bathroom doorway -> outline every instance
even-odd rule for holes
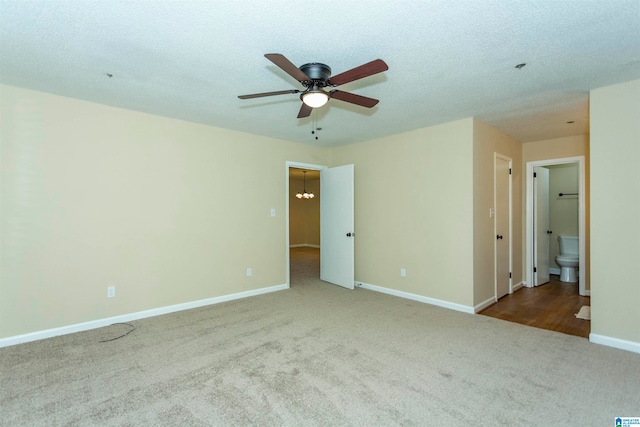
[[[549,274],[560,274],[554,259],[557,254],[557,238],[559,234],[575,233],[579,239],[579,256],[578,279],[579,295],[588,296],[588,274],[586,262],[586,249],[588,245],[586,233],[586,222],[585,163],[584,156],[568,158],[551,159],[541,161],[527,162],[526,167],[526,275],[526,287],[534,287],[541,282],[538,278],[538,263],[546,264]],[[550,225],[547,230],[537,233],[538,227],[536,223],[537,216],[535,210],[537,206],[542,204],[535,199],[541,193],[537,189],[535,172],[543,171],[545,175],[549,171],[550,179],[548,197],[550,217],[550,222],[557,225],[556,231]],[[551,216],[554,212],[557,217],[564,210],[566,214],[571,209],[571,205],[577,205],[577,219],[564,220],[556,218],[555,223]],[[562,186],[562,177],[570,175],[576,173],[575,182],[570,185],[567,179],[567,190],[559,190]],[[546,259],[538,259],[539,255],[546,251],[539,251],[540,246],[547,251]],[[554,178],[556,182],[550,183]]]

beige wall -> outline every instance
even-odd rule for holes
[[[549,226],[552,233],[549,244],[549,263],[550,267],[559,269],[560,268],[554,260],[559,253],[559,243],[557,239],[560,235],[579,236],[579,211],[578,196],[565,195],[560,198],[559,193],[578,193],[579,187],[579,168],[577,163],[557,165],[547,167],[549,170]]]
[[[517,235],[524,236],[524,179],[518,175],[528,161],[587,155],[587,189],[590,181],[589,136],[581,136],[522,144],[522,158],[513,139],[476,120],[468,119],[329,150],[134,112],[1,85],[0,137],[2,160],[0,220],[0,338],[285,283],[285,190],[283,170],[286,161],[332,165],[355,163],[356,209],[356,280],[467,306],[483,302],[493,287],[485,249],[494,236],[486,212],[492,195],[493,151],[497,151],[514,159],[514,284],[523,279],[522,262],[517,273]],[[593,257],[592,333],[640,343],[640,323],[633,316],[640,301],[638,252],[640,199],[634,160],[638,158],[640,82],[636,81],[593,91],[591,103],[594,202],[586,196],[595,220],[587,225],[596,250]],[[117,286],[117,298],[106,299],[106,286]],[[253,277],[246,278],[246,267],[253,268]],[[399,268],[407,269],[407,277],[400,277]],[[271,207],[277,210],[276,218],[269,217]]]
[[[332,166],[354,163],[355,167],[355,223],[357,238],[355,242],[355,273],[357,281],[469,306],[473,305],[473,152],[473,119],[466,119],[367,142],[336,148],[332,150]],[[406,277],[400,277],[400,268],[406,268]]]
[[[2,176],[0,288],[0,338],[245,291],[285,284],[285,226],[286,184],[284,172],[286,160],[328,165],[328,150],[201,125],[0,85]],[[116,298],[106,299],[106,286],[116,285]],[[253,277],[245,277],[247,267],[253,268]],[[277,217],[270,217],[270,208],[276,208]]]
[[[591,170],[591,278],[592,334],[629,341],[640,345],[640,254],[640,180],[638,176],[638,163],[640,156],[640,79],[625,83],[593,90],[590,98]]]
[[[306,188],[308,192],[312,192],[316,196],[312,199],[299,199],[295,197],[296,193],[303,191],[304,184],[303,180],[290,178],[289,193],[289,216],[290,232],[289,239],[291,246],[307,245],[320,247],[320,179],[306,180]]]
[[[523,192],[522,181],[522,144],[513,138],[478,120],[473,120],[473,249],[474,289],[474,305],[480,304],[495,296],[495,285],[494,218],[490,217],[489,210],[494,207],[494,152],[512,159],[512,246],[513,250],[512,269],[512,282],[515,286],[523,281],[523,264],[522,223],[520,219],[523,214],[521,201]]]
[[[587,161],[589,156],[589,135],[579,135],[575,136],[567,137],[523,143],[522,156],[524,165],[528,162],[553,159],[580,156],[586,156]]]

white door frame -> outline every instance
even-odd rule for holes
[[[493,205],[494,221],[494,272],[494,299],[498,301],[497,293],[498,293],[497,287],[498,285],[497,268],[498,266],[497,261],[498,257],[497,250],[497,223],[496,219],[497,215],[497,207],[496,188],[497,184],[496,171],[497,165],[496,167],[497,158],[508,162],[510,171],[513,171],[513,163],[512,158],[509,157],[496,152],[494,152],[494,201]],[[512,183],[512,173],[509,174],[508,205],[508,210],[509,250],[509,271],[513,273],[513,234],[512,230],[513,218],[512,194],[513,190]],[[509,283],[509,294],[513,294],[513,278],[510,276]]]
[[[285,204],[286,226],[286,237],[285,241],[286,247],[286,282],[287,288],[290,288],[290,232],[289,199],[290,195],[289,180],[290,168],[296,168],[312,170],[321,170],[329,168],[324,165],[320,165],[291,161],[286,161],[285,176]]]
[[[534,227],[533,220],[534,197],[533,188],[533,171],[534,167],[574,163],[578,163],[579,169],[579,187],[578,191],[579,211],[579,295],[587,296],[586,287],[587,278],[586,269],[586,223],[585,219],[586,209],[585,176],[585,156],[569,157],[526,162],[526,214],[525,259],[526,282],[525,286],[530,287],[534,287],[533,278],[533,243],[534,239],[533,232]]]

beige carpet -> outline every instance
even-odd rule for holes
[[[1,425],[6,426],[69,425],[80,426],[205,426],[209,425],[312,426],[342,425],[375,426],[413,425],[428,426],[458,425],[501,426],[609,426],[616,416],[640,415],[640,355],[594,344],[585,339],[475,315],[466,314],[361,289],[351,291],[321,282],[299,270],[291,289],[222,304],[131,322],[136,329],[119,340],[99,342],[125,334],[132,328],[121,325],[0,349],[1,386],[0,391]],[[312,271],[317,263],[308,261]]]

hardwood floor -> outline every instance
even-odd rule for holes
[[[524,288],[502,298],[495,304],[480,312],[480,314],[509,321],[577,336],[588,338],[590,331],[590,321],[576,318],[575,315],[583,305],[590,305],[590,297],[580,296],[578,292],[578,284],[559,282],[559,276],[552,276],[549,283],[533,288]]]

